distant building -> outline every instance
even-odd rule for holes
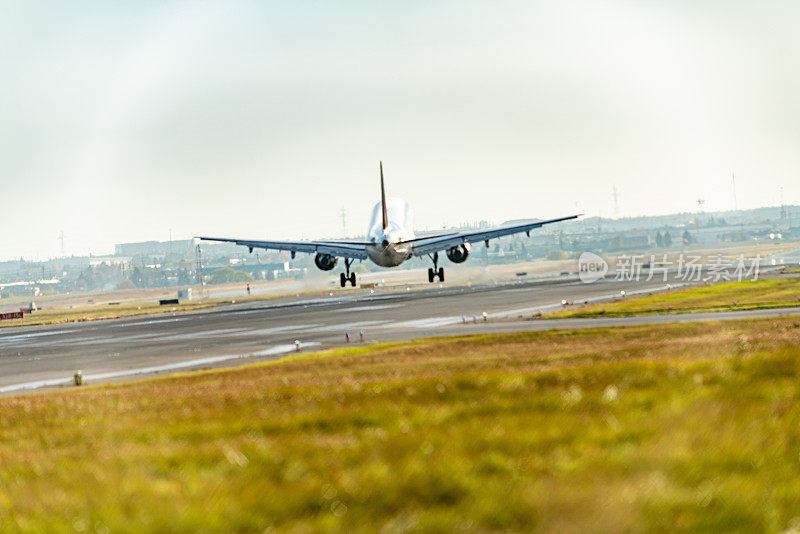
[[[276,262],[274,263],[248,264],[239,264],[235,266],[235,270],[250,273],[255,279],[262,280],[268,280],[282,278],[288,276],[291,270],[289,262]],[[204,266],[202,272],[204,276],[210,275],[216,270],[220,268],[219,266]]]
[[[101,265],[105,265],[109,266],[116,265],[126,265],[130,264],[130,257],[116,256],[93,256],[88,259],[89,266],[95,267]]]
[[[194,251],[194,240],[176,240],[163,242],[151,241],[133,243],[115,244],[115,256],[139,256],[143,255],[154,256],[159,256],[169,254],[183,254]]]

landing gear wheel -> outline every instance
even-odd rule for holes
[[[343,289],[348,283],[352,285],[352,287],[356,287],[356,273],[350,273],[350,267],[354,260],[345,258],[345,273],[340,273],[340,285]]]
[[[428,277],[429,283],[433,283],[434,279],[438,277],[440,282],[444,282],[444,268],[438,268],[438,253],[434,253],[430,257],[433,262],[433,268],[428,268]]]

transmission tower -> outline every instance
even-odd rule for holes
[[[200,244],[196,244],[196,274],[198,285],[200,286],[201,298],[203,297],[204,283],[202,273],[202,256]]]

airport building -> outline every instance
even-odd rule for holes
[[[150,241],[134,243],[115,244],[115,256],[162,256],[168,254],[178,254],[193,253],[195,245],[194,240],[175,240],[166,242]]]
[[[204,279],[212,279],[213,272],[223,270],[215,279],[224,279],[225,269],[237,272],[238,279],[269,280],[288,277],[301,277],[316,270],[312,255],[298,254],[293,260],[287,252],[256,250],[249,254],[246,248],[230,243],[214,243],[186,239],[167,241],[150,241],[116,244],[112,255],[65,257],[42,261],[13,260],[0,262],[0,297],[12,295],[34,295],[38,291],[61,293],[136,287],[160,287],[187,286],[196,283],[199,258]],[[470,261],[485,264],[508,264],[526,261],[566,259],[584,251],[600,253],[652,253],[689,246],[800,239],[800,206],[776,206],[749,210],[669,214],[661,216],[612,219],[593,217],[562,223],[557,228],[537,230],[527,236],[511,236],[498,239],[488,249],[480,244],[474,246]],[[427,268],[427,258],[414,258],[400,268]],[[369,263],[363,263],[363,269],[373,270]],[[485,227],[489,223],[481,222],[474,227]],[[471,229],[462,226],[449,231]]]

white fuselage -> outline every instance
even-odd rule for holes
[[[367,240],[370,244],[366,248],[367,255],[374,263],[382,267],[396,267],[411,257],[412,247],[410,243],[401,244],[401,242],[414,239],[413,224],[413,213],[410,207],[405,201],[395,198],[386,198],[388,228],[383,228],[382,206],[380,202],[376,204],[372,211],[370,227],[367,232]]]

